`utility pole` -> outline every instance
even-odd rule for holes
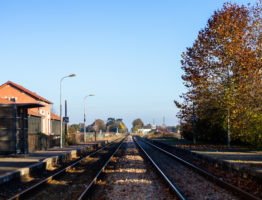
[[[163,123],[162,127],[165,128],[166,128],[165,119],[165,115],[163,118]]]
[[[68,122],[69,121],[65,120],[65,138],[67,136],[68,130]],[[68,119],[67,116],[68,118],[67,113],[67,100],[65,100],[65,119]]]
[[[195,104],[193,101],[193,113],[191,121],[192,121],[192,127],[193,139],[193,143],[196,144],[196,137],[195,124],[196,120],[195,109]]]
[[[228,111],[227,109],[228,112],[227,121],[227,146],[230,147],[230,111],[228,107]]]
[[[77,76],[74,74],[70,74],[70,75],[63,77],[60,79],[60,148],[64,147],[63,146],[63,141],[62,126],[62,121],[63,123],[62,119],[63,121],[62,116],[62,81],[66,78],[73,77]]]
[[[86,95],[83,100],[84,106],[84,141],[85,143],[87,139],[86,132],[86,116],[85,109],[86,111],[85,102],[87,97],[94,96],[94,94],[88,94],[90,95]]]
[[[83,124],[84,128],[84,142],[85,144],[87,139],[86,136],[86,120],[85,107],[85,101],[84,104],[84,126]]]
[[[229,97],[227,97],[227,108],[228,106],[227,110],[228,114],[227,112],[227,146],[230,147],[230,114],[229,101]],[[228,80],[226,81],[228,81],[227,85],[228,87],[228,91],[230,91],[230,71],[228,66],[227,71],[227,76]],[[230,93],[227,94],[230,95]]]

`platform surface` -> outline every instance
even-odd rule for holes
[[[31,168],[36,167],[34,166],[40,165],[55,157],[61,157],[65,156],[69,154],[72,154],[79,150],[88,149],[89,147],[102,142],[91,142],[84,144],[74,145],[67,147],[61,148],[57,147],[53,148],[43,151],[38,151],[24,155],[1,155],[0,158],[0,184],[8,181],[15,177],[23,175],[31,170]]]
[[[236,166],[236,168],[246,168],[251,173],[260,177],[262,177],[262,151],[258,150],[238,147],[232,147],[228,148],[227,146],[205,145],[198,145],[178,144],[178,139],[164,138],[156,138],[158,139],[153,139],[155,140],[173,146],[189,150],[192,152],[213,158],[217,160],[226,162]]]

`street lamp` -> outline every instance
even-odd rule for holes
[[[63,142],[62,131],[62,83],[63,79],[70,77],[74,77],[77,75],[73,74],[71,74],[67,76],[61,78],[60,83],[60,148],[64,147],[63,146]]]
[[[90,95],[86,95],[84,98],[84,142],[86,142],[86,130],[85,126],[86,120],[85,107],[85,102],[87,97],[92,96],[96,96],[93,94],[88,94]]]

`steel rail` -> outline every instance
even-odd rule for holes
[[[115,140],[114,140],[110,143],[106,144],[106,145],[98,149],[93,152],[92,152],[80,159],[74,162],[68,166],[60,170],[54,174],[48,177],[26,189],[17,194],[16,194],[7,200],[16,200],[21,199],[25,196],[29,194],[30,192],[43,185],[46,183],[48,183],[54,179],[55,178],[62,174],[73,167],[79,163],[83,160],[101,151],[107,147],[114,144],[112,143],[115,142],[117,140],[119,140],[119,138]]]
[[[78,200],[79,200],[83,199],[87,194],[88,196],[88,193],[90,189],[96,181],[100,175],[104,170],[108,164],[111,160],[112,158],[120,148],[127,137],[125,137],[114,152],[113,153],[107,161],[99,171],[96,175],[94,179],[89,184],[86,188],[78,198]]]
[[[181,200],[186,200],[186,199],[181,193],[179,190],[170,180],[158,166],[149,155],[143,148],[136,140],[133,136],[133,141],[134,139],[135,143],[142,151],[153,165],[162,177],[167,183],[177,197]]]
[[[213,182],[223,188],[228,190],[232,192],[237,196],[244,198],[246,200],[261,200],[261,199],[239,188],[235,186],[220,179],[214,175],[198,167],[193,164],[188,162],[181,158],[159,147],[155,145],[150,142],[140,139],[141,140],[146,143],[152,146],[169,156],[178,161],[189,168],[193,170],[201,175],[205,177],[209,180]],[[163,145],[165,145],[164,143]]]

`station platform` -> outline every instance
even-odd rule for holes
[[[49,149],[45,151],[38,151],[24,155],[0,155],[0,184],[6,183],[12,180],[17,179],[21,179],[22,177],[29,176],[36,173],[41,172],[41,173],[46,170],[50,170],[55,165],[68,162],[78,158],[81,155],[85,155],[90,152],[100,147],[106,143],[105,141],[94,142],[90,143],[74,145],[62,148],[57,147]]]
[[[203,150],[198,150],[190,149],[190,151],[199,155],[206,158],[206,159],[217,163],[217,165],[223,166],[234,171],[238,171],[244,177],[252,177],[261,181],[262,181],[262,151],[255,151],[243,149],[236,149],[230,148],[226,150],[224,150],[214,151],[209,149]]]

